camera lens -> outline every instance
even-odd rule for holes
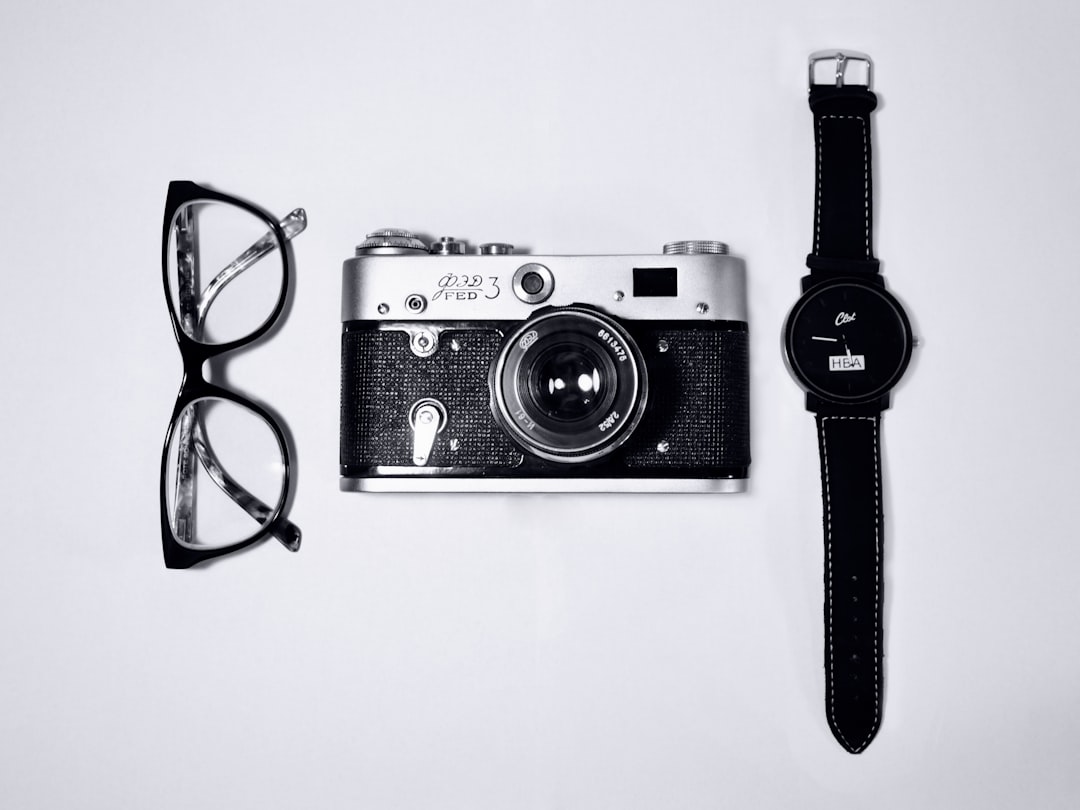
[[[530,392],[536,405],[553,419],[564,421],[575,421],[589,416],[597,411],[602,401],[602,387],[606,392],[607,384],[601,372],[602,361],[589,349],[571,344],[563,344],[546,349],[533,365],[530,377]]]
[[[647,392],[647,380],[641,355],[631,336],[618,323],[596,311],[583,307],[568,307],[549,310],[530,319],[509,335],[491,370],[494,413],[511,437],[528,452],[549,460],[574,463],[591,460],[611,452],[630,436],[644,412]]]

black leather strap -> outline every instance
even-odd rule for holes
[[[835,271],[844,273],[879,272],[872,248],[872,163],[870,115],[877,105],[876,95],[864,86],[835,87],[815,84],[810,91],[810,107],[813,112],[816,150],[816,181],[813,251],[806,259],[809,269]]]
[[[875,736],[880,725],[883,693],[883,536],[882,485],[880,450],[880,414],[864,415],[817,414],[817,420],[821,468],[825,548],[824,587],[826,708],[829,725],[836,739],[851,753],[861,753]]]

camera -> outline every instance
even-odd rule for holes
[[[405,230],[385,229],[370,234],[343,265],[340,462],[342,491],[736,492],[745,490],[750,461],[748,335],[745,266],[723,243],[710,241],[671,242],[652,255],[530,255],[515,252],[511,244],[492,242],[473,248],[448,236],[429,243]]]

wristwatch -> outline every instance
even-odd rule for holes
[[[813,114],[816,151],[816,183],[813,248],[806,261],[809,272],[802,280],[802,295],[787,318],[783,333],[784,355],[791,374],[806,393],[806,407],[816,416],[821,469],[824,539],[825,710],[832,733],[845,749],[854,754],[863,752],[879,730],[882,715],[883,671],[882,628],[884,535],[880,441],[882,412],[890,406],[890,392],[907,369],[914,344],[909,320],[900,302],[887,291],[872,249],[872,180],[871,115],[878,102],[871,88],[873,64],[867,55],[849,51],[824,51],[810,55],[809,104]],[[816,77],[833,66],[828,83],[819,83]]]

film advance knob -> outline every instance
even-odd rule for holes
[[[709,240],[683,240],[666,243],[663,248],[663,254],[668,255],[722,254],[729,254],[728,244],[722,242]]]
[[[374,254],[399,254],[417,251],[428,252],[428,245],[418,238],[408,230],[388,228],[377,230],[368,234],[365,240],[358,245],[356,249],[357,255]]]

